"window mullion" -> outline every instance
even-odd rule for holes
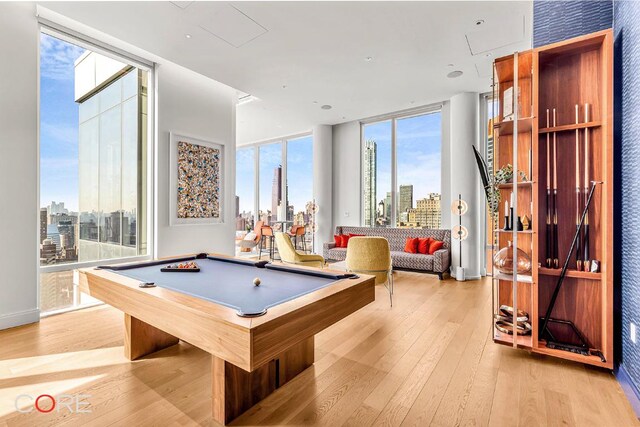
[[[397,122],[397,118],[392,119],[391,138],[391,189],[392,187],[391,196],[391,227],[396,227],[398,218],[398,211],[397,213],[398,204],[397,172],[397,144],[396,138]]]

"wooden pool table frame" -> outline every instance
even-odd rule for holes
[[[125,313],[125,356],[133,360],[177,343],[181,339],[211,354],[212,358],[212,414],[216,421],[225,425],[314,363],[314,335],[375,300],[374,276],[363,275],[355,279],[343,279],[323,288],[270,308],[264,316],[248,318],[238,316],[235,309],[160,287],[140,288],[139,281],[105,269],[86,268],[79,270],[79,287],[81,291],[118,309]],[[294,267],[299,270],[319,271],[309,267]],[[324,269],[326,273],[341,274],[345,272]]]

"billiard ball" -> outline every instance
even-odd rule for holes
[[[261,282],[260,278],[257,277],[253,279],[253,283],[255,286],[259,286]]]

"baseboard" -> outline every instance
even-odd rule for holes
[[[640,391],[631,378],[622,364],[620,364],[615,371],[615,375],[623,390],[627,398],[631,404],[637,417],[640,419]]]
[[[0,316],[0,330],[6,329],[32,323],[38,322],[40,319],[40,309],[33,309],[20,312],[3,315]]]

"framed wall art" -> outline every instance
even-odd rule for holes
[[[221,144],[175,133],[170,133],[170,225],[218,224],[224,222],[223,214],[224,146]]]

